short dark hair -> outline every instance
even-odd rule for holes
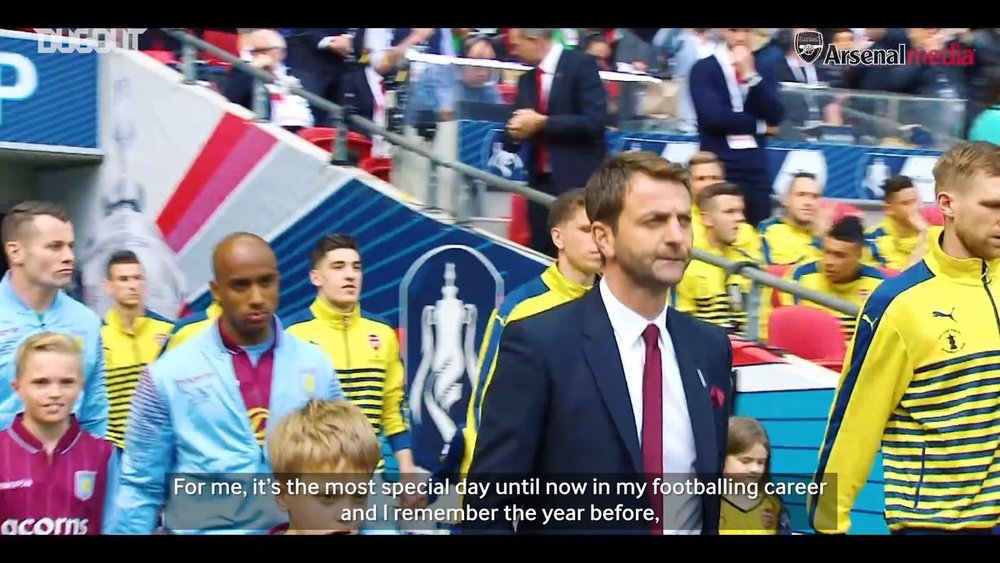
[[[914,182],[910,177],[903,175],[897,175],[888,179],[883,185],[884,197],[885,201],[889,201],[891,197],[900,191],[914,186]]]
[[[130,250],[119,250],[112,254],[108,261],[106,269],[107,279],[111,280],[111,271],[113,266],[121,264],[137,264],[141,265],[141,262],[136,254]]]
[[[553,228],[564,223],[569,220],[576,211],[581,208],[585,208],[585,190],[582,188],[577,188],[561,193],[550,206],[549,215],[549,228]]]
[[[4,245],[14,240],[21,241],[27,234],[28,228],[33,225],[35,218],[42,216],[50,216],[68,224],[71,221],[68,214],[63,207],[56,203],[45,201],[26,201],[18,204],[8,211],[0,228],[0,236]]]
[[[610,225],[612,230],[616,230],[630,183],[635,175],[642,174],[661,181],[671,181],[682,184],[690,193],[690,177],[687,171],[680,165],[663,158],[657,154],[649,151],[636,151],[619,153],[604,160],[588,180],[585,199],[588,217],[593,222],[600,222]]]
[[[862,246],[865,242],[864,227],[860,218],[852,215],[841,217],[828,231],[827,235],[833,239]]]
[[[316,268],[325,257],[327,253],[336,250],[345,248],[354,250],[359,252],[359,246],[356,240],[351,235],[340,233],[332,233],[324,236],[318,241],[311,255],[312,267]]]
[[[815,181],[818,183],[817,175],[813,173],[800,170],[794,173],[791,177],[787,186],[790,193],[792,189],[796,182],[802,179],[807,179]]]
[[[718,182],[703,189],[698,196],[698,205],[699,209],[704,210],[708,208],[714,198],[718,196],[726,195],[743,197],[743,190],[736,184],[728,182]]]

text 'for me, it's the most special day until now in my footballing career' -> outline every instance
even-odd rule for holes
[[[759,495],[817,494],[824,483],[768,483],[761,485],[725,479],[713,480],[655,478],[648,481],[607,481],[595,478],[585,481],[543,481],[536,478],[487,482],[469,481],[381,481],[358,479],[345,479],[340,476],[331,476],[285,479],[258,477],[241,480],[228,479],[210,480],[177,478],[173,484],[173,495],[192,496],[232,497],[292,495],[357,496],[397,499],[404,495],[422,495],[439,498],[482,498],[491,493],[500,495],[562,497],[588,497],[595,499],[603,495],[630,496],[637,499],[649,494],[665,495],[744,494],[752,498]],[[613,506],[579,506],[535,509],[515,506],[477,509],[459,502],[436,507],[404,508],[389,502],[377,502],[365,509],[344,509],[353,511],[362,510],[363,514],[344,514],[345,518],[369,520],[396,520],[412,522],[503,521],[514,522],[539,522],[545,525],[558,522],[593,521],[659,523],[659,519],[651,507]]]

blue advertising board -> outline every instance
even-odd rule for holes
[[[769,166],[769,179],[775,194],[783,194],[791,176],[800,171],[814,172],[824,184],[826,197],[846,199],[882,199],[881,186],[885,179],[896,174],[905,174],[913,178],[925,203],[934,201],[933,165],[942,151],[923,149],[908,149],[846,144],[774,141],[768,144]],[[459,160],[473,167],[517,181],[527,181],[521,156],[503,152],[501,137],[503,123],[465,120],[459,123]],[[673,161],[685,163],[698,148],[698,136],[626,131],[607,131],[605,138],[609,153],[643,150],[656,152]]]
[[[98,113],[98,54],[94,52],[86,53],[40,53],[38,40],[33,35],[14,32],[0,32],[0,148],[83,154],[99,154]]]

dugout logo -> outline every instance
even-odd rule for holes
[[[824,41],[821,32],[814,30],[805,30],[796,33],[794,39],[794,45],[796,53],[800,59],[807,64],[811,64],[818,60],[823,52]]]

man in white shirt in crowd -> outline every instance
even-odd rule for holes
[[[287,48],[285,40],[280,33],[272,29],[256,29],[247,35],[244,43],[245,55],[250,55],[250,64],[273,74],[277,80],[265,85],[267,101],[263,106],[269,121],[291,131],[313,126],[314,122],[310,107],[306,99],[289,91],[290,86],[301,86],[300,82],[291,72],[284,62],[287,54]],[[231,101],[252,110],[256,108],[254,100],[256,94],[254,78],[249,74],[235,69],[230,73],[222,93]]]

